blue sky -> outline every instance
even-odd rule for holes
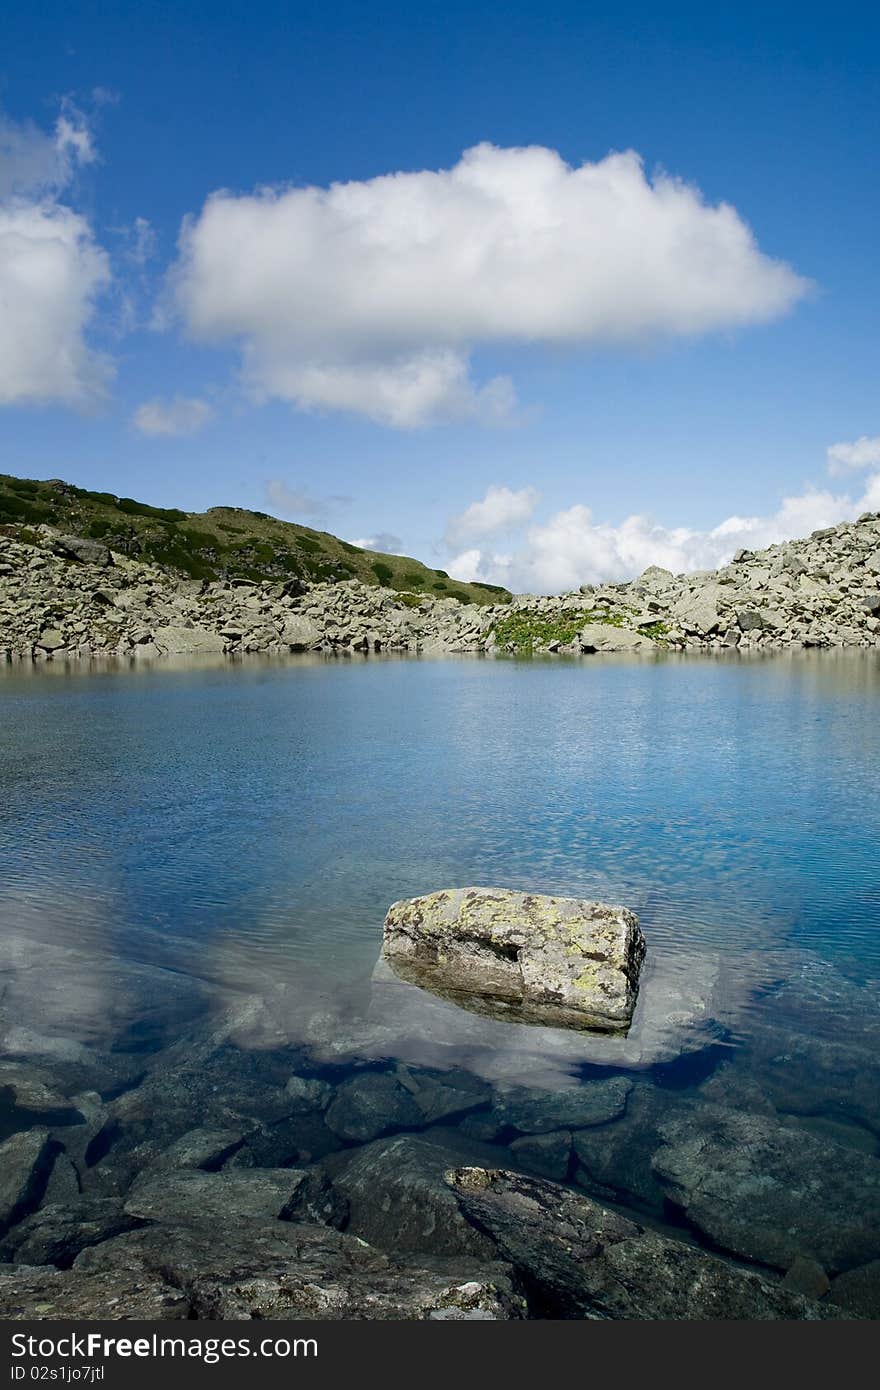
[[[0,65],[0,304],[0,471],[72,481],[193,510],[220,502],[272,511],[359,540],[379,539],[457,572],[539,589],[634,572],[653,561],[679,568],[715,564],[740,543],[760,544],[880,506],[880,414],[876,341],[880,20],[864,6],[466,4],[84,4],[7,5]],[[349,186],[311,201],[302,189]]]

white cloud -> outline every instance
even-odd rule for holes
[[[478,388],[469,375],[469,350],[486,344],[625,344],[660,335],[696,335],[723,328],[766,321],[788,311],[809,287],[788,265],[762,255],[748,226],[730,204],[708,205],[696,188],[662,174],[649,180],[636,153],[620,153],[574,168],[545,147],[502,149],[484,143],[470,150],[449,170],[400,173],[326,188],[267,188],[249,196],[217,191],[182,228],[179,261],[171,278],[178,308],[190,333],[200,340],[239,344],[247,386],[256,397],[279,397],[301,408],[346,409],[401,428],[466,417],[505,418],[513,406],[513,386],[503,377]]]
[[[93,316],[96,298],[110,283],[109,261],[104,251],[96,245],[86,219],[61,204],[15,200],[0,208],[0,364],[0,405],[53,402],[84,405],[102,393],[111,370],[107,358],[88,347],[84,334]]]
[[[171,436],[176,437],[194,435],[208,423],[214,415],[210,405],[202,399],[177,396],[169,401],[155,398],[139,406],[132,416],[132,424],[141,433],[152,436]]]
[[[469,583],[481,577],[485,562],[482,552],[476,548],[472,548],[461,553],[448,562],[448,572],[450,577],[461,582]],[[491,563],[495,568],[504,567],[505,563],[510,563],[502,556],[491,556]]]
[[[468,381],[466,360],[452,351],[426,351],[408,359],[388,363],[306,364],[266,360],[255,370],[252,352],[248,351],[246,372],[257,400],[270,395],[293,401],[305,409],[345,410],[361,414],[376,422],[399,428],[412,428],[439,421],[504,418],[513,404],[513,391],[507,378],[497,377],[478,390]]]
[[[842,442],[831,445],[827,451],[827,455],[829,471],[834,475],[869,467],[880,467],[880,436],[871,437],[862,436],[853,442]]]
[[[15,122],[0,114],[0,200],[15,197],[39,198],[56,195],[69,184],[79,166],[94,163],[98,157],[86,118],[69,101],[65,101],[52,133],[47,133],[31,121]]]
[[[707,531],[665,527],[642,515],[632,515],[618,525],[596,521],[589,507],[578,504],[557,513],[544,522],[528,529],[518,550],[511,555],[499,555],[486,550],[470,549],[448,563],[449,572],[459,579],[479,579],[503,584],[517,592],[561,592],[577,588],[580,584],[627,580],[636,576],[650,565],[659,565],[676,573],[717,567],[728,562],[739,548],[759,549],[775,543],[809,534],[813,530],[854,519],[863,512],[880,510],[880,473],[871,476],[859,498],[816,489],[785,498],[777,512],[768,517],[729,517]]]
[[[463,541],[491,535],[520,525],[532,515],[539,499],[539,494],[535,488],[528,487],[515,491],[505,486],[491,485],[483,498],[471,504],[461,513],[450,521],[447,532],[448,543],[453,546]]]
[[[363,549],[372,550],[385,554],[400,555],[405,553],[402,539],[393,533],[381,532],[371,536],[355,539],[351,543]]]
[[[66,103],[51,136],[29,123],[18,125],[0,117],[0,405],[58,402],[83,406],[101,395],[112,370],[108,359],[88,346],[86,337],[99,295],[108,288],[111,280],[108,256],[96,243],[88,221],[58,199],[80,165],[93,162],[96,156],[90,132],[82,115]]]

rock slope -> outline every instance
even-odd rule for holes
[[[804,647],[880,646],[880,512],[757,552],[741,551],[719,571],[676,575],[652,566],[633,582],[592,586],[553,597],[521,596],[505,604],[475,605],[351,581],[313,584],[298,578],[274,582],[190,579],[110,550],[99,541],[65,535],[44,524],[35,530],[13,525],[0,528],[0,654],[7,659],[54,660],[107,656],[140,661],[171,655],[229,655],[310,651],[345,655],[381,652],[437,654],[578,654],[613,651],[652,654],[660,650]]]

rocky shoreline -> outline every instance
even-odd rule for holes
[[[79,1022],[87,1044],[33,1010],[49,961],[74,990],[80,981],[70,947],[36,948],[21,938],[5,952],[0,1003],[0,1317],[351,1319],[717,1318],[808,1319],[875,1317],[880,1313],[880,1113],[874,996],[806,954],[797,983],[800,1031],[786,1017],[786,985],[774,1001],[774,1022],[757,1028],[742,1057],[707,1046],[688,1086],[666,1085],[654,1070],[600,1068],[555,1084],[489,1079],[449,1057],[441,1066],[395,1060],[382,1027],[367,1024],[339,1056],[346,1027],[314,998],[304,1032],[293,1025],[285,986],[250,995],[211,990],[156,968],[118,964],[114,994],[139,1003],[131,1033],[96,1014]],[[841,1076],[853,1075],[845,1103],[839,1103]],[[827,1084],[835,1118],[822,1099]]]
[[[633,582],[592,586],[557,596],[520,596],[505,604],[470,604],[353,581],[311,584],[305,581],[193,580],[111,551],[99,541],[64,534],[48,526],[0,528],[0,660],[33,662],[103,659],[143,662],[167,656],[236,656],[253,653],[558,654],[629,652],[642,655],[671,650],[764,650],[812,647],[880,647],[880,516],[880,512],[757,552],[740,551],[727,567],[679,576],[652,566]]]

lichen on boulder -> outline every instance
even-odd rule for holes
[[[497,889],[468,887],[437,892],[393,904],[385,919],[383,953],[397,975],[477,1013],[526,1023],[609,1032],[626,1031],[631,1021],[638,991],[638,978],[646,947],[636,916],[624,907],[582,900]]]

